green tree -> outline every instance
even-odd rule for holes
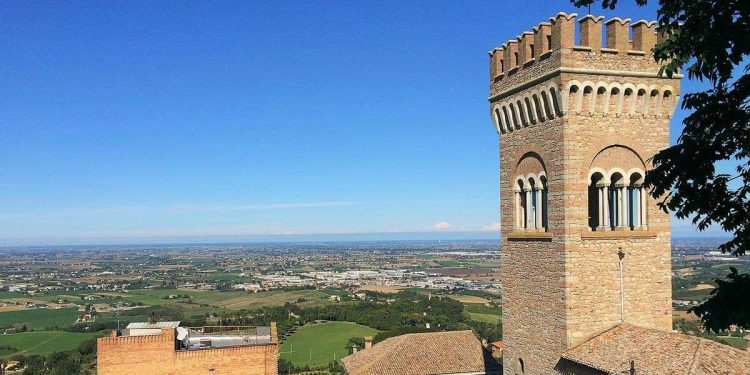
[[[91,355],[96,354],[97,346],[97,340],[95,339],[91,339],[83,341],[79,344],[78,349],[79,353],[83,355]]]
[[[727,280],[716,280],[718,287],[712,291],[711,297],[704,303],[691,310],[701,317],[706,327],[716,332],[727,329],[729,325],[724,322],[730,322],[741,327],[750,327],[750,286],[750,274],[739,274],[736,268],[730,266],[730,273],[727,277]]]
[[[355,346],[361,351],[364,347],[364,337],[350,337],[345,345],[346,350],[351,354]]]
[[[750,0],[659,0],[657,32],[665,36],[653,51],[653,58],[662,65],[661,73],[670,76],[681,70],[685,71],[690,79],[710,83],[710,89],[684,95],[682,107],[691,112],[684,120],[684,129],[676,144],[660,152],[652,158],[653,169],[646,173],[645,182],[663,210],[673,211],[678,218],[689,219],[702,231],[715,224],[732,234],[732,239],[719,246],[722,251],[738,256],[745,255],[750,249],[750,82],[748,59],[750,52]],[[691,310],[698,314],[706,327],[714,330],[727,329],[732,323],[749,329],[748,321],[738,318],[750,315],[750,304],[722,304],[722,295],[731,294],[749,295],[750,291],[747,283],[737,282],[750,276],[733,273],[737,277],[719,283],[717,290],[707,302]],[[737,164],[732,174],[717,172],[717,163],[727,161]],[[575,6],[585,6],[598,2],[597,0],[570,0]],[[603,7],[614,9],[618,0],[601,0]],[[641,7],[649,0],[633,0]]]

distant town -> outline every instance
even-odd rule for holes
[[[346,343],[355,333],[342,333],[341,344],[314,354],[300,355],[303,343],[294,346],[295,335],[304,334],[305,311],[320,313],[327,306],[349,306],[357,301],[395,301],[406,292],[430,298],[449,298],[463,306],[466,325],[484,324],[480,329],[489,341],[498,339],[502,319],[499,242],[483,241],[431,241],[345,242],[136,246],[32,247],[4,248],[0,252],[0,358],[21,367],[23,357],[74,349],[85,342],[131,322],[146,321],[154,314],[159,320],[181,321],[190,326],[234,324],[270,325],[273,317],[257,313],[272,308],[287,308],[290,321],[279,321],[281,365],[288,364],[286,374],[298,369],[326,366],[334,356],[340,358],[348,354]],[[750,259],[732,257],[716,251],[719,240],[674,240],[673,245],[673,289],[675,328],[696,335],[706,335],[694,316],[686,311],[707,298],[714,286],[712,279],[725,276],[730,266],[750,271]],[[713,338],[744,348],[747,344],[746,333],[739,331]],[[360,326],[373,336],[393,328]],[[440,321],[426,316],[425,321],[410,323],[414,327]],[[22,338],[32,333],[46,339],[29,342]]]

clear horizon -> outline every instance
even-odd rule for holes
[[[58,241],[54,239],[44,239],[34,243],[28,242],[13,243],[0,245],[0,249],[7,248],[19,248],[32,247],[49,248],[71,246],[159,246],[182,245],[219,245],[242,244],[271,243],[354,242],[374,242],[423,241],[427,242],[446,241],[500,241],[500,233],[479,231],[471,232],[433,232],[371,233],[328,233],[306,234],[268,235],[213,237],[183,237],[141,238],[136,240],[119,238],[100,238]],[[672,240],[718,240],[725,241],[731,239],[730,234],[714,234],[707,232],[687,233],[672,236]]]
[[[451,2],[372,3],[264,2],[226,4],[145,2],[76,4],[15,2],[1,9],[0,48],[7,52],[0,57],[3,104],[0,109],[4,143],[0,154],[0,246],[85,244],[90,243],[142,243],[157,239],[177,240],[238,238],[403,235],[409,232],[431,237],[498,236],[498,139],[490,120],[487,100],[487,51],[560,11],[586,13],[564,0],[536,4],[491,2],[473,6]],[[656,19],[656,3],[643,8],[624,3],[615,12],[594,9],[596,15]],[[672,219],[674,237],[701,236],[688,221]],[[686,111],[678,109],[672,121],[672,143],[676,141]],[[703,87],[683,79],[683,94]],[[723,235],[714,227],[705,236]]]

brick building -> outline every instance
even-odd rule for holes
[[[234,374],[273,375],[277,374],[278,355],[278,340],[275,323],[268,327],[207,327],[193,328],[179,327],[179,322],[159,322],[157,323],[132,323],[119,334],[115,331],[111,337],[105,337],[97,339],[97,374],[102,375],[139,374]]]
[[[544,374],[553,372],[590,373],[629,371],[632,364],[639,373],[659,373],[658,366],[649,371],[646,362],[608,364],[603,367],[585,361],[587,354],[568,352],[596,341],[598,348],[617,351],[634,338],[672,329],[670,215],[661,211],[642,187],[644,174],[649,167],[649,158],[669,145],[669,122],[677,103],[681,76],[662,77],[650,52],[658,40],[654,22],[615,18],[607,20],[589,15],[576,20],[576,15],[560,13],[490,52],[490,114],[499,137],[502,256],[504,370],[506,374]],[[657,354],[637,345],[628,358],[636,358],[634,351],[657,359]],[[678,366],[689,368],[692,358],[686,353]],[[728,347],[726,355],[748,358]],[[740,368],[750,369],[749,362],[741,362]],[[725,351],[721,345],[710,350]]]

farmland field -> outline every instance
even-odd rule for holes
[[[7,354],[4,356],[11,356],[17,354],[23,354],[27,355],[34,354],[46,354],[56,352],[76,349],[80,343],[88,339],[96,337],[94,333],[74,333],[59,331],[41,331],[37,332],[30,332],[7,335],[0,335],[0,346],[8,345],[16,348],[18,352]]]
[[[64,309],[32,309],[20,311],[0,312],[0,327],[15,326],[19,328],[23,325],[26,325],[28,329],[39,330],[43,330],[47,328],[56,326],[61,327],[66,327],[74,324],[79,315],[76,308],[66,308]]]
[[[217,307],[236,310],[243,309],[255,309],[266,306],[282,305],[287,302],[296,302],[301,298],[310,301],[317,301],[322,302],[330,295],[328,294],[314,290],[301,290],[289,291],[277,290],[264,292],[252,293],[241,291],[222,292],[214,291],[183,289],[175,289],[153,290],[150,289],[146,290],[135,290],[131,292],[133,301],[139,301],[149,305],[155,305],[167,303],[171,301],[162,298],[171,294],[178,295],[189,295],[194,303],[199,304],[204,304]]]
[[[464,306],[466,311],[470,313],[492,314],[495,315],[502,315],[500,307],[493,306],[489,306],[478,304],[465,304]]]
[[[311,365],[324,365],[334,360],[334,354],[337,361],[349,354],[345,347],[349,338],[354,337],[374,336],[378,331],[369,327],[348,322],[328,322],[301,327],[282,344],[280,350],[280,357],[289,361],[298,366]]]
[[[476,296],[456,294],[454,295],[449,295],[448,297],[459,301],[465,304],[482,304],[489,303],[490,301],[484,298]]]
[[[745,350],[748,346],[748,341],[740,337],[732,337],[720,336],[722,337],[718,337],[718,340],[739,349]]]
[[[377,292],[384,293],[396,293],[400,291],[404,287],[389,285],[371,285],[365,284],[367,285],[361,285],[359,289],[361,290]]]
[[[492,314],[476,313],[472,313],[470,312],[469,314],[472,320],[483,322],[496,324],[498,323],[500,319],[500,315]]]

